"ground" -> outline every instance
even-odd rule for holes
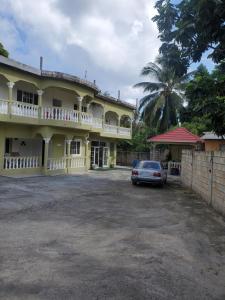
[[[129,181],[129,171],[122,170],[112,171],[93,171],[86,175],[24,178],[12,178],[0,177],[0,299],[77,299],[81,300],[98,299],[191,299],[225,299],[225,220],[215,212],[194,194],[182,187],[179,182],[170,180],[167,186],[163,188],[144,186],[132,186]]]

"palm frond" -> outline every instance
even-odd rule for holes
[[[141,72],[141,76],[146,76],[151,75],[157,79],[158,79],[161,72],[161,69],[157,64],[153,63],[149,62],[151,63],[149,63],[143,68]]]
[[[147,95],[140,100],[140,102],[138,110],[139,112],[143,109],[144,109],[145,106],[156,98],[160,96],[160,93],[158,92],[157,92]]]
[[[157,91],[161,89],[165,88],[165,84],[160,82],[141,82],[134,85],[135,88],[143,88],[144,93],[145,92],[150,91],[150,92]]]

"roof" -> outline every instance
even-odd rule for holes
[[[149,142],[162,143],[172,143],[183,144],[181,143],[188,144],[194,144],[201,141],[200,137],[197,136],[188,131],[186,128],[180,127],[173,130],[169,131],[165,133],[149,138],[148,139]]]
[[[115,98],[109,96],[105,96],[101,94],[101,91],[98,86],[94,83],[87,80],[82,79],[77,76],[61,72],[43,70],[27,65],[6,57],[0,55],[0,64],[7,66],[11,68],[19,70],[39,77],[46,78],[68,81],[75,83],[79,85],[84,86],[90,89],[100,98],[106,101],[115,103],[117,104],[134,110],[136,107],[127,102],[119,100]]]
[[[200,138],[203,140],[220,140],[225,139],[225,136],[219,136],[212,132],[204,132],[204,135]]]

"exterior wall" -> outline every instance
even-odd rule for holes
[[[220,149],[220,145],[225,145],[225,141],[223,140],[205,140],[205,151],[219,151]]]
[[[217,211],[221,213],[225,216],[225,152],[195,152],[184,150],[182,153],[182,168],[181,177],[183,184],[192,189],[202,196],[202,197],[206,202],[214,207]]]
[[[49,88],[45,90],[43,96],[43,106],[48,107],[52,107],[53,105],[53,99],[61,100],[62,102],[62,107],[67,108],[73,110],[74,108],[74,104],[77,103],[76,97],[78,96],[73,92],[57,88]]]

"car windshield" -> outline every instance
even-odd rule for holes
[[[160,164],[156,162],[147,161],[143,161],[139,163],[137,167],[139,168],[148,169],[160,170]]]

